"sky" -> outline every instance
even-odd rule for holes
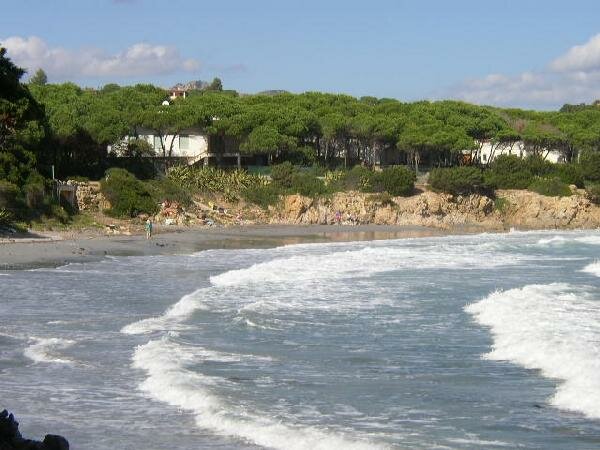
[[[32,74],[41,66],[51,82],[70,81],[95,88],[113,82],[125,85],[143,82],[168,87],[180,82],[221,77],[224,87],[249,94],[277,88],[294,92],[317,91],[396,98],[402,101],[456,99],[474,103],[553,110],[565,103],[589,103],[600,98],[600,0],[295,0],[0,0],[0,45],[6,47],[9,58]]]

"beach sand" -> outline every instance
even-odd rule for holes
[[[297,243],[391,239],[446,235],[452,232],[433,228],[413,226],[361,225],[356,226],[316,225],[299,226],[291,225],[264,225],[256,226],[173,229],[159,229],[151,240],[146,240],[144,235],[134,235],[100,236],[83,232],[67,235],[54,234],[16,237],[0,240],[0,270],[21,269],[58,266],[73,262],[86,262],[98,260],[108,255],[117,256],[133,256],[167,254],[188,254],[208,249],[223,248],[264,248]],[[456,230],[451,233],[468,232],[473,230]]]

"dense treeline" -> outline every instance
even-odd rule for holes
[[[238,143],[242,152],[248,154],[268,154],[270,161],[279,162],[287,160],[303,165],[343,166],[350,167],[358,163],[371,165],[383,159],[392,163],[406,163],[416,168],[421,164],[435,167],[457,165],[462,150],[471,150],[472,160],[477,160],[481,142],[490,141],[496,146],[513,144],[522,139],[529,152],[543,157],[548,149],[559,150],[569,162],[583,151],[600,150],[600,108],[593,106],[558,112],[540,112],[477,106],[456,101],[402,103],[396,100],[317,93],[239,96],[233,91],[204,91],[162,106],[167,94],[163,89],[148,85],[121,87],[111,84],[100,90],[83,89],[70,83],[56,85],[37,83],[28,86],[34,98],[44,106],[52,133],[53,145],[46,150],[45,161],[56,166],[60,176],[74,175],[101,176],[107,165],[107,145],[113,144],[126,135],[135,135],[140,128],[150,129],[161,138],[162,156],[171,156],[172,146],[166,135],[176,135],[186,128],[199,127],[212,136],[229,138]],[[142,146],[129,149],[132,157],[139,156],[151,150]]]

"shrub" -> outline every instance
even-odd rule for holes
[[[499,197],[494,198],[494,209],[502,213],[505,212],[510,205],[509,201],[507,199]]]
[[[117,217],[134,217],[142,213],[154,214],[158,209],[157,204],[153,199],[151,194],[145,184],[125,169],[115,168],[107,170],[105,179],[101,180],[101,190],[111,204],[111,209],[107,210],[107,214]]]
[[[382,193],[377,193],[372,195],[368,200],[372,202],[381,204],[383,206],[391,206],[395,205],[393,198],[389,193],[385,192],[380,192]]]
[[[4,180],[0,180],[0,208],[7,209],[12,209],[17,207],[19,193],[19,188],[14,184]]]
[[[550,162],[538,155],[530,155],[523,159],[522,160],[522,166],[528,171],[535,177],[544,177],[552,174],[555,170],[556,164]]]
[[[152,180],[146,183],[156,204],[165,200],[177,202],[184,206],[190,205],[192,201],[191,195],[188,189],[168,178],[166,178],[159,180]]]
[[[374,171],[362,166],[358,165],[346,172],[339,172],[340,175],[332,175],[333,180],[331,184],[333,190],[347,191],[352,190],[366,192],[372,192],[373,188],[372,183],[374,175]]]
[[[256,185],[245,188],[242,192],[242,195],[246,200],[259,206],[265,209],[269,206],[277,203],[279,199],[279,190],[275,186],[271,185]]]
[[[530,169],[534,164],[527,165],[524,160],[515,155],[500,155],[492,162],[490,168],[484,175],[485,183],[491,187],[502,189],[526,189],[532,182],[534,177]]]
[[[600,182],[600,152],[587,152],[581,155],[580,161],[582,172],[583,179],[596,183]]]
[[[317,157],[316,150],[311,147],[307,146],[293,149],[289,149],[285,154],[285,159],[291,163],[300,166],[311,166],[317,163]]]
[[[373,190],[377,192],[387,192],[393,196],[407,196],[411,195],[414,189],[414,184],[416,180],[416,176],[413,171],[404,166],[391,166],[393,167],[386,168],[380,172],[375,172],[372,177]]]
[[[178,166],[170,169],[168,173],[168,178],[174,182],[189,189],[205,192],[222,192],[229,191],[235,193],[240,192],[248,187],[266,184],[267,180],[265,177],[249,173],[241,170],[227,171],[211,167],[202,167],[198,168],[186,166]]]
[[[461,195],[479,192],[485,188],[484,178],[481,170],[475,167],[465,166],[460,167],[448,168],[441,168],[433,169],[429,176],[429,184],[433,190],[440,192],[444,192],[456,195]]]
[[[293,184],[293,178],[298,173],[297,169],[293,166],[291,162],[287,161],[286,162],[273,166],[271,170],[271,179],[274,184],[284,189],[291,188]]]
[[[568,196],[572,195],[571,191],[568,185],[564,183],[557,177],[551,178],[538,178],[534,180],[528,188],[529,190],[545,196],[560,196],[558,197]]]
[[[44,199],[45,187],[45,180],[40,174],[36,172],[32,172],[27,179],[25,184],[22,189],[25,196],[25,201],[28,208],[37,209],[42,205]]]
[[[584,181],[581,166],[578,164],[556,164],[554,171],[555,176],[559,178],[563,182],[570,185],[574,185],[580,188],[584,188]]]
[[[316,197],[324,194],[327,192],[327,188],[324,182],[310,173],[302,172],[297,172],[292,177],[292,186],[288,191],[310,197]]]
[[[590,184],[586,186],[586,195],[589,200],[593,203],[596,204],[600,204],[600,184]]]
[[[7,227],[11,225],[14,218],[13,214],[9,211],[3,208],[0,208],[0,227]]]

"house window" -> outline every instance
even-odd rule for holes
[[[180,135],[179,138],[179,148],[182,150],[186,150],[190,148],[190,139],[189,135]]]
[[[488,155],[484,154],[482,155],[484,163],[486,160],[487,162],[487,156]]]
[[[162,148],[160,136],[154,136],[154,149],[157,150],[162,150]]]

